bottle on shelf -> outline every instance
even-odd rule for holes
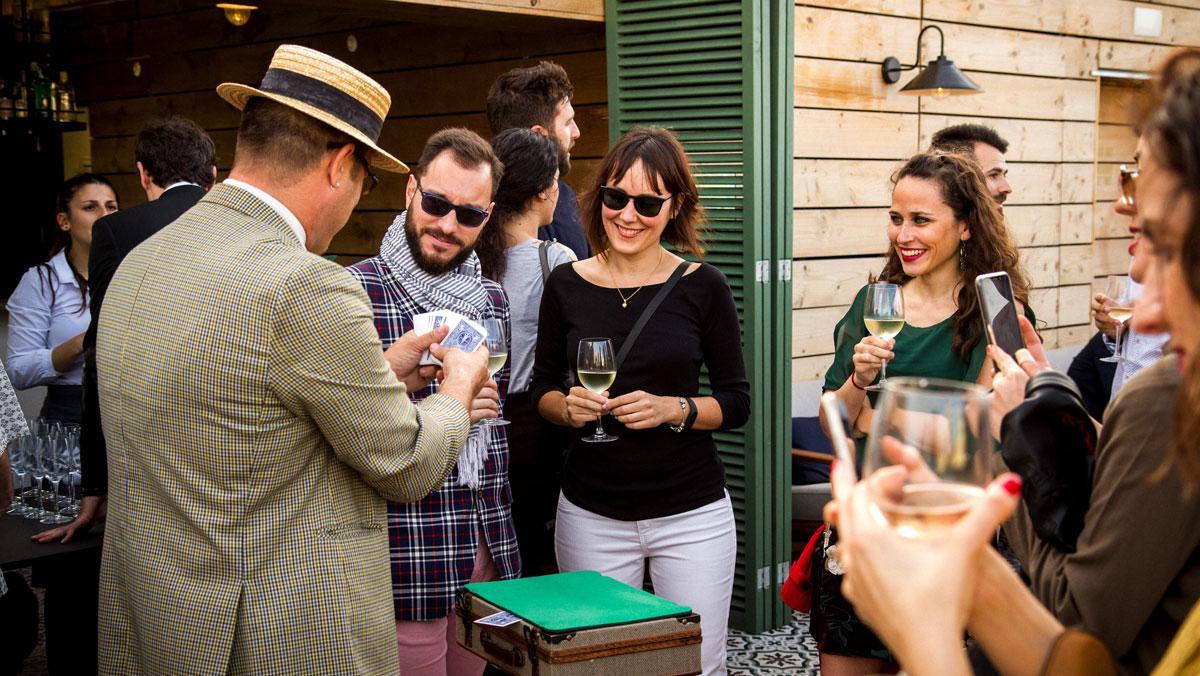
[[[70,82],[67,71],[63,70],[59,72],[59,81],[56,94],[57,98],[57,113],[56,120],[62,122],[75,122],[76,112],[75,95],[73,87]]]
[[[17,81],[13,84],[12,94],[14,109],[14,119],[27,119],[29,116],[29,99],[28,74],[22,68],[19,72]]]
[[[14,107],[14,103],[11,97],[11,90],[5,80],[0,80],[0,121],[11,120],[15,112]]]
[[[32,89],[33,99],[32,103],[33,113],[39,119],[52,119],[52,109],[53,89],[51,81],[46,77],[39,64],[35,62],[30,62],[30,71],[33,77]]]

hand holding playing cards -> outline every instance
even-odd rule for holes
[[[500,412],[498,386],[494,380],[488,380],[476,396],[470,409],[471,420],[473,424],[485,419],[494,419],[499,417]]]
[[[437,370],[435,366],[419,366],[422,354],[433,344],[445,338],[448,332],[448,327],[439,327],[420,335],[415,331],[409,331],[396,340],[383,354],[399,380],[404,383],[410,392],[420,389],[428,385],[435,375]]]
[[[596,394],[581,386],[573,386],[565,397],[567,423],[574,428],[579,428],[590,422],[599,418],[606,410],[606,406],[609,402],[607,390],[601,394]]]
[[[488,350],[482,345],[472,352],[465,352],[459,349],[447,348],[437,342],[429,346],[430,353],[442,362],[439,393],[449,396],[460,403],[470,412],[473,408],[474,402],[482,387],[488,380],[487,368]]]
[[[665,424],[678,425],[682,423],[686,413],[680,407],[678,397],[666,397],[653,395],[639,390],[611,399],[608,403],[608,408],[616,419],[630,429],[648,429]]]

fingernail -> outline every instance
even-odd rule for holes
[[[830,467],[830,471],[831,475],[837,473],[839,465],[839,461],[835,459],[831,463]]]
[[[1009,495],[1017,495],[1021,490],[1023,483],[1020,477],[1016,475],[1014,475],[1003,482],[1002,487]]]

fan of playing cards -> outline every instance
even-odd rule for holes
[[[421,314],[413,316],[413,330],[419,335],[447,325],[449,333],[441,342],[442,347],[460,349],[466,352],[474,352],[483,342],[486,336],[486,331],[482,325],[464,316],[449,310],[440,310]],[[442,365],[441,361],[432,356],[427,349],[421,357],[420,365]]]

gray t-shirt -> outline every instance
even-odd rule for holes
[[[574,254],[568,247],[556,242],[541,242],[531,239],[506,249],[507,269],[501,283],[508,297],[511,322],[511,342],[509,360],[511,371],[509,393],[523,392],[529,389],[531,379],[537,335],[540,304],[544,286],[539,255],[539,245],[548,246],[548,262],[551,270],[561,264],[577,260]]]

